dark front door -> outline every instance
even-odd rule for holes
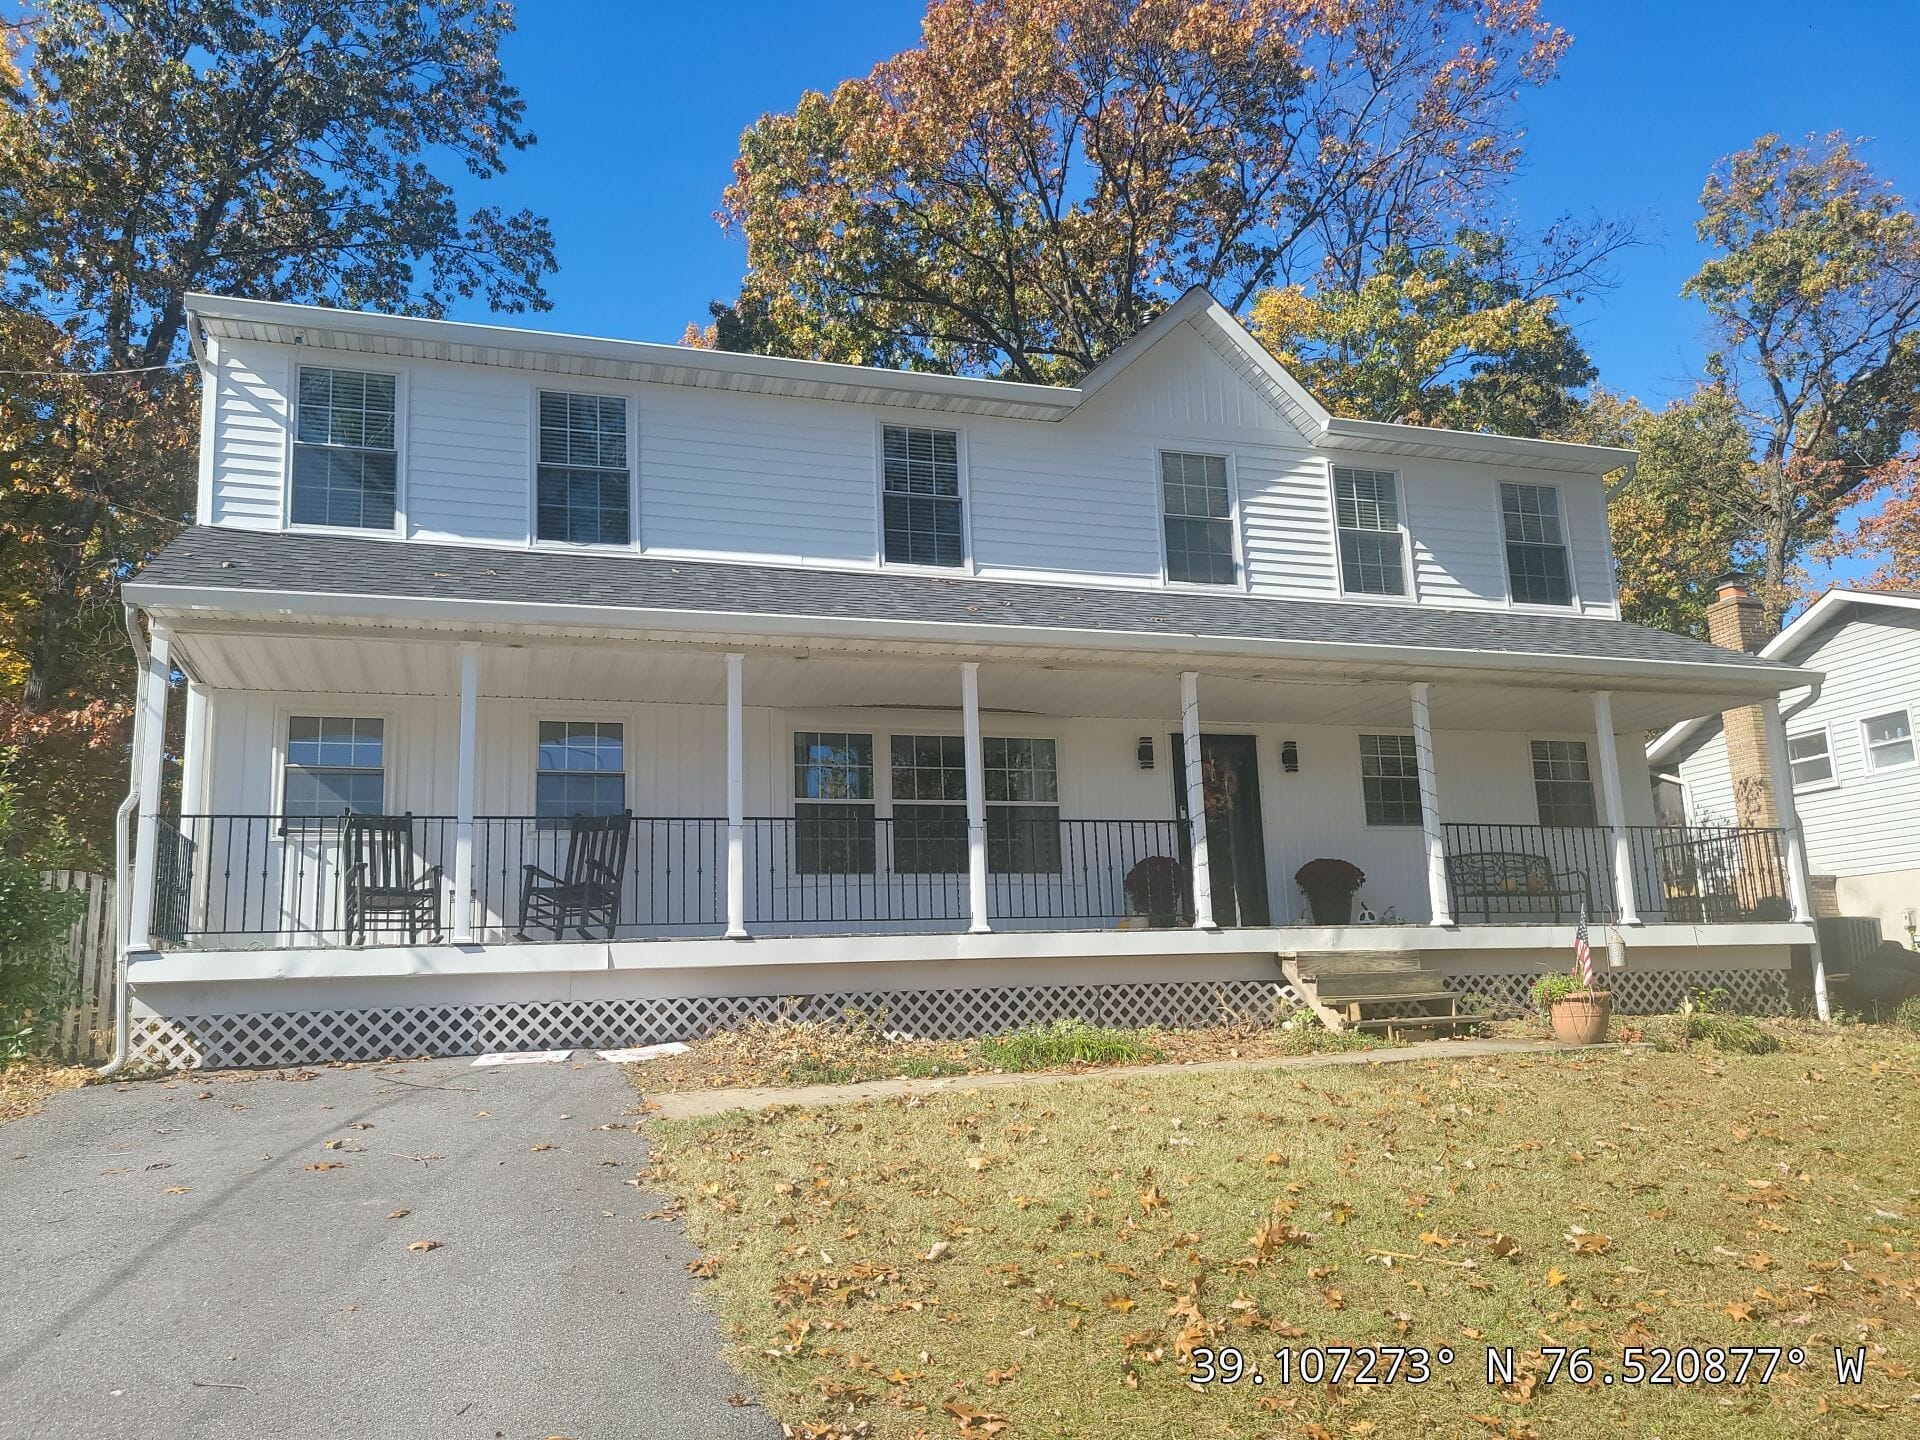
[[[1216,922],[1224,926],[1266,926],[1270,920],[1255,740],[1251,735],[1201,735],[1201,750],[1213,911]],[[1176,813],[1183,822],[1188,815],[1184,736],[1171,736]]]

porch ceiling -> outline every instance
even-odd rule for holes
[[[363,636],[304,632],[284,627],[231,626],[175,631],[175,660],[199,682],[213,688],[295,694],[456,696],[460,646],[443,639],[375,631]],[[718,649],[609,639],[591,642],[547,637],[482,643],[478,688],[482,698],[673,703],[723,705],[724,669]],[[958,709],[960,687],[955,658],[873,658],[833,650],[750,650],[743,673],[746,704],[790,710]],[[1164,662],[1132,665],[1110,658],[1043,662],[981,655],[981,705],[995,712],[1177,723],[1178,671]],[[1198,661],[1205,724],[1409,725],[1407,683],[1341,674],[1327,667],[1278,673],[1273,666],[1233,671],[1211,657]],[[1433,722],[1443,729],[1583,730],[1591,724],[1591,681],[1529,674],[1505,685],[1434,676]],[[1719,710],[1731,701],[1723,693],[1615,688],[1614,714],[1621,731],[1656,728]]]

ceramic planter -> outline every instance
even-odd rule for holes
[[[1600,1043],[1605,1037],[1612,1011],[1612,994],[1603,990],[1574,991],[1550,1005],[1550,1024],[1556,1039],[1565,1044],[1591,1045]]]
[[[1314,924],[1322,926],[1345,926],[1353,923],[1355,891],[1342,889],[1319,889],[1306,892]]]

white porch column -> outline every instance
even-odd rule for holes
[[[152,925],[165,728],[170,678],[170,630],[158,621],[150,621],[146,677],[141,705],[134,722],[140,729],[139,808],[128,941],[130,949],[149,950],[153,948]]]
[[[1634,891],[1630,839],[1626,823],[1622,783],[1619,769],[1615,730],[1612,716],[1610,692],[1598,691],[1591,694],[1605,811],[1604,822],[1610,827],[1616,901],[1621,923],[1631,925],[1641,924]]]
[[[1430,716],[1430,684],[1416,681],[1410,687],[1418,782],[1426,857],[1431,923],[1440,926],[1452,926],[1454,922],[1446,870],[1446,857],[1437,791],[1437,777]]]
[[[477,699],[479,648],[478,642],[463,642],[460,648],[458,757],[457,761],[455,851],[450,923],[453,944],[470,944],[473,940],[473,902],[474,812],[476,792]]]
[[[185,712],[183,724],[181,762],[181,811],[183,816],[203,814],[205,807],[206,747],[207,738],[206,729],[207,709],[205,687],[189,678],[185,687]]]
[[[1787,855],[1787,879],[1793,920],[1805,923],[1813,923],[1808,862],[1793,793],[1792,775],[1785,732],[1777,698],[1771,696],[1761,702],[1775,806],[1783,830]],[[1813,991],[1818,1018],[1824,1022],[1832,1017],[1822,952],[1816,937],[1811,949]]]
[[[745,919],[744,743],[743,697],[743,653],[728,653],[726,659],[727,828],[726,935],[731,938],[744,938],[747,934]]]
[[[963,739],[968,843],[968,899],[969,933],[988,933],[991,928],[988,918],[988,867],[982,738],[979,714],[978,662],[962,662]]]
[[[1185,778],[1192,864],[1191,881],[1195,912],[1194,929],[1217,930],[1212,903],[1198,691],[1198,672],[1183,672],[1181,676],[1181,708],[1184,748]]]

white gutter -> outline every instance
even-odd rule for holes
[[[95,1072],[102,1078],[112,1077],[124,1067],[129,1055],[130,1028],[129,979],[131,884],[131,845],[127,826],[140,801],[139,777],[142,771],[144,698],[148,679],[148,656],[132,604],[124,604],[123,621],[136,658],[136,683],[129,790],[115,814],[115,911],[114,915],[115,1011],[115,1048],[109,1061]]]
[[[1205,655],[1261,659],[1407,666],[1429,673],[1446,668],[1488,672],[1570,673],[1634,677],[1669,683],[1682,679],[1764,695],[1812,682],[1817,676],[1796,667],[1310,640],[929,621],[482,600],[464,597],[391,597],[323,592],[284,592],[210,586],[176,586],[131,582],[122,589],[150,612],[163,609],[170,615],[359,618],[375,620],[446,620],[519,624],[571,625],[624,630],[673,630],[708,636],[760,635],[794,639],[901,640],[908,642],[1164,653],[1174,659]]]

